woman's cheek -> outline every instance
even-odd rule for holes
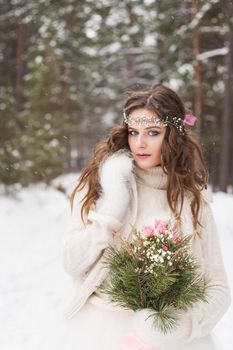
[[[133,152],[135,148],[135,143],[133,139],[129,137],[128,140],[128,144],[131,151]]]

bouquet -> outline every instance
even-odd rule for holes
[[[182,237],[178,231],[172,227],[170,222],[159,220],[155,220],[154,226],[144,225],[140,231],[133,227],[133,240],[130,242],[122,240],[121,248],[117,249],[110,247],[107,252],[105,263],[109,271],[109,277],[105,284],[100,287],[100,291],[106,294],[109,300],[125,309],[129,309],[135,311],[147,308],[151,310],[149,317],[153,317],[153,323],[161,332],[165,333],[175,327],[179,318],[179,313],[190,308],[198,301],[207,301],[206,292],[207,282],[205,277],[200,273],[200,269],[198,264],[191,252],[190,237]]]

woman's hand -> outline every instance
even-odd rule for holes
[[[186,316],[185,313],[181,314],[177,325],[173,330],[169,331],[165,334],[156,328],[153,322],[153,316],[149,316],[154,312],[150,309],[142,309],[141,311],[136,311],[133,317],[131,328],[134,333],[144,341],[151,345],[164,345],[173,343],[177,342],[182,339],[182,340],[186,340],[189,334],[191,326],[190,322]]]

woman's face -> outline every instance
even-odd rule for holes
[[[128,143],[136,164],[139,168],[144,169],[148,169],[155,166],[159,165],[161,162],[161,150],[165,135],[166,128],[161,122],[160,126],[156,126],[151,123],[148,124],[148,126],[139,126],[133,123],[128,123]],[[140,108],[133,110],[130,114],[131,118],[134,119],[146,116],[149,118],[158,117],[155,112],[152,111],[145,108]]]

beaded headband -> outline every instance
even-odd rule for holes
[[[172,125],[181,133],[184,134],[185,128],[185,124],[192,125],[196,124],[195,123],[197,118],[195,116],[191,115],[185,115],[185,119],[184,120],[180,118],[174,117],[172,117],[172,120],[167,116],[163,119],[158,118],[157,116],[155,117],[150,117],[146,115],[142,115],[142,116],[136,118],[132,118],[131,114],[126,114],[126,112],[123,112],[123,118],[125,123],[127,124],[146,127],[151,126],[151,124],[154,126],[159,126],[162,124],[163,126]]]

